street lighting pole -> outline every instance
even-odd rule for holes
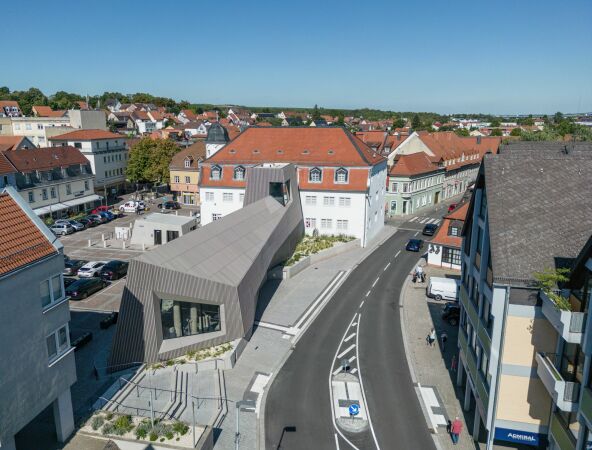
[[[239,417],[239,413],[241,409],[248,410],[255,410],[256,402],[252,400],[242,400],[236,402],[236,421],[235,444],[235,450],[239,450],[240,430],[239,422],[240,418]]]

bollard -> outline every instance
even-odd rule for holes
[[[142,251],[145,251],[145,243],[142,243]]]
[[[178,216],[178,212],[176,209],[175,214],[177,216]]]
[[[105,235],[103,232],[101,235],[102,240],[105,241]]]
[[[92,246],[92,242],[91,239],[88,239],[88,247],[91,247]]]
[[[103,248],[106,248],[107,246],[107,242],[105,241],[103,241]]]
[[[124,240],[122,243],[122,247],[125,251],[126,247],[126,244]]]

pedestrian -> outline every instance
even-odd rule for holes
[[[449,419],[448,419],[446,428],[446,432],[449,434],[451,434],[452,421]]]
[[[428,340],[430,347],[433,347],[434,343],[436,340],[436,333],[434,328],[432,328],[428,336]]]
[[[135,214],[138,215],[139,215],[139,206],[136,206],[135,209]]]
[[[458,443],[460,432],[461,434],[462,428],[462,423],[457,416],[453,422],[451,428],[451,435],[454,446]]]
[[[442,332],[441,336],[441,340],[442,350],[444,353],[446,349],[446,345],[447,339],[448,337],[446,332]]]
[[[455,356],[454,354],[451,363],[451,370],[454,372],[456,372],[457,366],[456,354]]]

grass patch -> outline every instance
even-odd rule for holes
[[[346,243],[356,238],[344,235],[330,235],[310,236],[306,235],[298,244],[291,258],[286,261],[284,265],[289,266],[293,265],[301,259],[307,256],[318,253],[333,246],[338,243]]]

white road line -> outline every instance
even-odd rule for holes
[[[339,450],[340,450],[338,437],[336,432],[334,435],[335,439],[336,449]]]
[[[436,225],[440,223],[441,219],[436,219],[434,223],[435,225],[436,223]]]
[[[346,354],[355,348],[355,344],[352,344],[352,345],[343,351],[339,354],[338,353],[337,358],[341,358]]]
[[[374,282],[372,285],[372,288],[375,287],[376,283],[378,282],[380,277],[378,277]]]
[[[366,294],[365,296],[368,297],[370,295],[371,291],[370,289]]]
[[[413,218],[409,220],[409,222],[413,222],[417,220],[419,218],[416,216],[414,217]]]
[[[432,219],[434,218],[430,219],[427,223],[427,224],[431,224],[437,219]]]
[[[354,356],[350,358],[349,361],[351,363],[357,359],[357,358],[358,357]]]
[[[373,426],[370,413],[370,407],[366,398],[365,393],[363,382],[362,373],[361,368],[359,363],[358,365],[358,375],[363,399],[366,407],[366,411],[369,423],[370,428],[377,450],[381,450],[380,449],[376,436]],[[356,353],[358,352],[359,346],[358,347],[359,341],[359,324],[361,321],[361,315],[360,313],[358,322],[356,338]]]
[[[362,302],[361,302],[359,307],[361,308],[363,306],[364,302],[363,300]]]
[[[428,220],[428,218],[424,218],[418,223],[423,224]]]
[[[390,265],[390,261],[384,268],[383,271],[386,271]]]
[[[347,342],[354,337],[355,337],[355,333],[352,333],[351,335],[346,338],[345,338],[343,342]]]
[[[414,236],[414,237],[418,235],[419,233],[419,231],[415,233]]]
[[[289,334],[293,335],[294,334],[292,330],[288,327],[280,325],[265,322],[259,321],[255,321],[254,324],[263,328],[266,328],[284,332],[285,334]]]
[[[340,271],[338,275],[334,278],[321,294],[318,298],[308,309],[294,326],[294,328],[302,328],[302,325],[305,321],[329,295],[347,272]]]
[[[354,374],[358,371],[357,368],[353,368],[350,373],[353,374]]]
[[[394,259],[395,258],[398,257],[401,252],[401,250],[399,250],[395,255]]]
[[[331,373],[334,375],[338,375],[337,374],[343,370],[341,369],[343,368],[339,367]]]

